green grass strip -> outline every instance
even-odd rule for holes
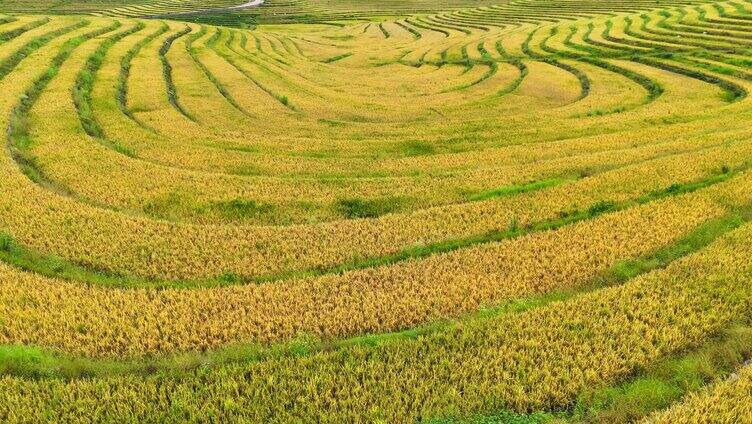
[[[331,57],[328,58],[323,60],[322,63],[331,63],[344,59],[353,55],[353,53],[352,52],[349,52]]]
[[[121,112],[136,122],[141,126],[146,128],[143,124],[137,121],[128,107],[128,81],[130,77],[130,72],[133,60],[140,51],[147,45],[161,35],[165,34],[169,29],[168,24],[163,24],[158,30],[141,40],[122,57],[120,64],[120,71],[117,89],[117,94],[118,104]]]
[[[660,61],[653,60],[642,57],[632,59],[632,60],[643,64],[692,78],[720,87],[724,92],[723,96],[724,100],[730,103],[738,101],[745,98],[748,94],[747,90],[739,84],[688,68],[684,68],[679,66]],[[669,53],[667,56],[670,57]]]
[[[198,55],[198,49],[194,46],[194,42],[206,34],[207,30],[205,26],[201,26],[201,30],[190,36],[186,44],[186,49],[194,62],[202,71],[207,79],[214,85],[217,90],[231,106],[243,114],[249,117],[253,117],[253,115],[242,107],[216,76],[208,69],[204,63],[199,60]],[[215,29],[215,33],[210,37],[206,44],[212,47],[216,45],[222,33],[219,29]]]
[[[489,424],[578,423],[624,423],[637,421],[680,400],[689,393],[697,391],[710,384],[727,378],[752,357],[752,327],[745,325],[734,325],[717,334],[699,347],[681,352],[662,359],[645,368],[636,370],[633,377],[616,384],[592,388],[580,394],[570,410],[558,412],[538,412],[530,414],[518,414],[506,411],[487,416],[480,416],[465,420],[444,419],[428,420],[428,424]]]
[[[379,22],[378,27],[386,39],[390,38],[390,33],[384,28],[383,23],[380,23]]]
[[[531,58],[559,68],[571,74],[577,78],[580,86],[580,93],[575,102],[584,99],[590,92],[592,84],[588,76],[583,72],[577,68],[561,62],[552,56],[543,56],[533,51],[530,47],[530,43],[537,30],[537,29],[528,34],[526,39],[521,46],[523,53]],[[554,33],[553,28],[551,33]]]
[[[414,28],[409,26],[404,23],[397,21],[394,22],[394,23],[410,33],[411,33],[414,39],[420,39],[422,36],[422,34]]]
[[[505,186],[500,188],[479,193],[473,195],[467,198],[470,201],[480,201],[526,193],[542,189],[554,187],[573,180],[568,178],[551,178],[523,184]]]
[[[168,101],[177,111],[191,121],[196,122],[196,119],[180,104],[176,87],[173,80],[173,69],[167,58],[167,54],[175,41],[191,32],[193,30],[187,25],[183,30],[174,34],[167,38],[159,50],[159,56],[163,69],[163,77],[165,82]]]
[[[235,60],[229,52],[232,52],[263,69],[270,74],[275,74],[260,63],[258,63],[252,54],[243,54],[236,51],[230,46],[231,39],[229,37],[224,45],[224,51],[216,46],[211,46],[217,54],[218,54],[229,64],[242,74],[250,81],[260,89],[276,100],[289,110],[297,112],[297,108],[292,104],[286,95],[277,94],[265,85],[258,81],[249,71],[238,65]],[[260,40],[256,37],[256,48],[260,53],[261,49]]]
[[[580,422],[630,422],[644,417],[677,401],[690,392],[696,391],[709,384],[726,378],[752,356],[752,328],[744,326],[729,328],[720,337],[710,341],[700,348],[681,355],[675,355],[638,372],[638,377],[616,386],[597,388],[582,395],[575,406],[571,421]]]
[[[78,74],[73,90],[73,99],[79,119],[85,132],[105,146],[130,157],[135,157],[135,153],[126,147],[107,139],[102,128],[94,116],[92,104],[92,93],[97,74],[103,65],[108,51],[118,42],[130,35],[140,32],[146,26],[141,21],[127,30],[116,34],[110,37],[98,47],[92,55],[88,58],[84,67]]]

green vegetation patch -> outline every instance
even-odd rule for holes
[[[436,146],[430,143],[425,142],[421,141],[411,140],[413,141],[407,141],[399,144],[397,150],[405,156],[410,157],[415,156],[419,156],[430,155],[436,153]]]
[[[409,199],[402,197],[385,197],[381,198],[373,199],[354,198],[338,200],[335,205],[336,211],[343,216],[350,219],[361,218],[374,218],[391,213],[399,212],[408,206],[410,202]]]
[[[499,188],[478,193],[468,196],[468,200],[473,201],[488,200],[488,199],[511,196],[557,186],[566,182],[571,181],[571,179],[561,178],[552,178],[521,184],[505,186]]]

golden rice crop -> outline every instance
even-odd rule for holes
[[[263,6],[234,8],[229,0],[113,1],[40,3],[33,17],[2,14],[30,10],[27,0],[11,0],[0,5],[0,120],[7,144],[0,154],[0,422],[393,422],[581,418],[583,393],[597,385],[612,397],[652,365],[714,341],[728,326],[750,323],[750,211],[752,196],[752,128],[748,94],[752,86],[752,6],[746,1],[522,1],[510,3],[359,1],[316,2],[268,0]],[[737,379],[711,387],[647,419],[661,422],[728,421],[745,416],[747,370]],[[635,420],[676,401],[679,392],[666,389]]]
[[[3,342],[18,341],[88,355],[138,355],[218,347],[231,342],[264,342],[290,339],[300,335],[331,338],[397,330],[499,304],[512,299],[584,286],[619,260],[644,256],[676,239],[693,227],[724,212],[717,202],[692,198],[650,204],[563,229],[393,265],[315,278],[220,289],[190,290],[115,290],[81,286],[19,273],[6,268],[3,273],[4,286],[0,310],[6,318]],[[464,270],[461,276],[452,271],[458,268]]]
[[[717,384],[701,392],[692,394],[680,403],[645,420],[646,423],[681,423],[692,424],[720,422],[748,423],[752,421],[752,367],[747,366],[726,381]]]
[[[139,377],[135,376],[67,381],[54,379],[40,382],[9,377],[3,378],[2,418],[11,419],[49,415],[57,419],[71,419],[94,406],[100,419],[153,421],[199,421],[204,417],[255,422],[286,422],[298,420],[353,422],[374,421],[405,422],[445,415],[454,416],[506,407],[521,411],[563,407],[582,388],[623,377],[631,370],[668,353],[691,346],[734,320],[749,314],[749,277],[752,267],[746,250],[751,228],[746,226],[702,253],[670,266],[667,270],[647,275],[619,287],[601,290],[563,303],[559,302],[531,311],[462,325],[450,331],[376,347],[356,346],[342,350],[197,371],[184,378],[165,376]],[[135,406],[124,410],[122,404]]]

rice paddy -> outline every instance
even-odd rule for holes
[[[410,2],[271,0],[244,5],[228,0],[114,0],[54,2],[0,1],[0,120],[6,131],[0,161],[0,422],[519,423],[565,422],[752,423],[752,254],[752,106],[752,1],[585,1],[553,0]]]

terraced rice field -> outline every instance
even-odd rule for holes
[[[231,9],[233,1],[36,2],[5,0],[0,9],[0,122],[6,130],[0,162],[0,422],[507,423],[571,422],[752,423],[752,102],[752,1],[673,0],[453,2],[270,1],[254,8]]]

